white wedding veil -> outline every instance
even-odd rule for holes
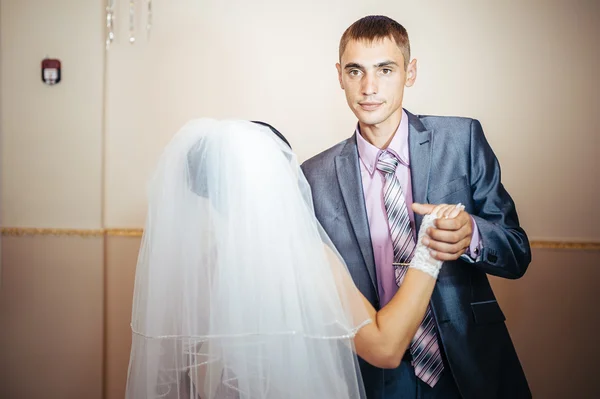
[[[127,385],[127,398],[201,398],[205,399],[248,398],[346,399],[365,397],[352,339],[358,329],[370,320],[356,288],[352,283],[345,265],[314,215],[310,189],[292,150],[267,127],[247,121],[223,121],[199,119],[188,123],[176,134],[164,151],[150,184],[147,219],[137,264],[132,317],[132,345]]]

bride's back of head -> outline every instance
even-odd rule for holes
[[[224,215],[228,213],[228,206],[242,197],[244,201],[259,200],[263,203],[271,198],[275,200],[282,189],[288,188],[293,184],[297,184],[297,163],[291,149],[266,126],[246,121],[228,121],[199,120],[191,122],[180,131],[183,140],[191,139],[186,143],[190,147],[187,153],[187,171],[190,190],[199,196],[209,199],[213,206]]]

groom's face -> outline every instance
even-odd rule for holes
[[[396,128],[401,116],[404,87],[413,85],[416,75],[416,60],[410,63],[405,71],[403,54],[393,39],[385,38],[372,41],[356,40],[349,41],[345,48],[340,61],[337,66],[340,84],[345,93],[349,107],[363,125],[382,127],[388,124],[397,124],[391,128]]]

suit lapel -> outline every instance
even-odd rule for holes
[[[421,121],[418,117],[406,111],[408,116],[409,124],[409,151],[412,189],[413,195],[413,202],[422,203],[428,203],[427,197],[430,169],[433,147],[433,130],[427,130]],[[441,305],[442,301],[442,294],[440,290],[440,285],[438,282],[435,286],[430,303],[439,329],[439,324],[450,319],[445,307]],[[418,233],[422,222],[423,216],[415,214],[415,229]],[[443,266],[440,272],[440,276],[446,273],[447,268]]]
[[[336,171],[339,185],[349,218],[359,245],[366,266],[372,283],[377,293],[376,272],[371,239],[362,186],[362,181],[359,164],[358,152],[355,135],[348,140],[346,145],[340,154],[335,159]]]
[[[406,111],[408,116],[409,128],[409,152],[413,201],[417,203],[426,203],[432,150],[433,146],[433,141],[432,130],[427,130],[418,117]],[[422,220],[422,215],[415,214],[415,220],[416,230],[418,233]]]
[[[362,179],[360,171],[357,145],[355,135],[347,141],[343,150],[335,159],[335,163],[338,182],[350,221],[356,237],[368,272],[376,292],[378,293],[374,257],[362,186]],[[432,138],[432,130],[427,130],[418,117],[406,111],[408,116],[409,128],[409,151],[413,202],[426,203],[432,150],[433,146]],[[420,227],[423,216],[415,214],[416,232]]]

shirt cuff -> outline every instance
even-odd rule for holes
[[[479,261],[481,252],[482,242],[477,225],[474,218],[470,215],[472,222],[473,229],[472,233],[470,246],[467,249],[463,257],[466,255],[471,262],[475,262]]]

